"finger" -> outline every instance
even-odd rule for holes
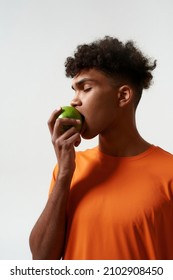
[[[74,143],[74,146],[77,147],[80,145],[81,141],[81,137],[79,133],[78,132],[78,137]]]
[[[56,146],[62,150],[63,149],[67,150],[71,149],[72,146],[76,146],[76,147],[80,144],[81,140],[81,138],[79,132],[75,132],[77,133],[73,133],[70,137],[66,139],[61,139],[64,137],[57,138],[55,142],[55,148]]]
[[[49,130],[52,136],[54,128],[54,127],[57,117],[61,114],[62,110],[62,108],[60,108],[55,110],[54,110],[49,119],[48,122],[48,123]]]
[[[67,118],[57,118],[57,121],[56,119],[53,131],[53,138],[55,139],[59,137],[63,134],[65,134],[65,138],[67,138],[73,134],[75,134],[73,133],[77,131],[76,130],[75,125],[76,127],[79,123],[80,125],[80,120],[73,119]],[[72,127],[70,128],[69,129],[65,131],[64,128],[65,127]],[[75,130],[70,130],[73,128],[75,128]]]
[[[68,141],[72,143],[72,145],[76,146],[75,147],[79,146],[79,145],[81,142],[81,138],[80,134],[75,127],[70,128],[68,131],[67,131],[64,133],[63,134],[60,138],[61,138],[61,141],[65,141],[66,143]]]
[[[79,133],[80,132],[78,132],[74,134],[69,138],[73,146],[77,147],[77,145],[78,147],[81,142],[81,137]]]

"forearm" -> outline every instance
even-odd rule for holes
[[[67,176],[63,175],[59,175],[56,182],[52,193],[50,196],[45,208],[42,213],[34,227],[31,233],[30,238],[30,246],[33,258],[34,259],[60,259],[62,256],[65,242],[66,230],[66,209],[68,198],[71,180],[71,176]]]
[[[32,231],[30,237],[30,246],[33,258],[34,259],[59,259],[63,256],[66,234],[66,211],[71,181],[75,168],[75,153],[74,146],[78,146],[81,140],[79,132],[76,130],[75,125],[79,124],[79,120],[72,119],[66,118],[58,118],[62,110],[60,109],[54,111],[49,119],[48,124],[51,136],[52,142],[58,162],[59,172],[54,188],[44,209]],[[63,129],[64,125],[69,125],[73,127],[64,132]]]

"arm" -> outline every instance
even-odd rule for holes
[[[74,127],[71,128],[62,135],[62,127],[64,124],[69,125],[73,125],[79,122],[78,120],[66,119],[57,119],[57,115],[59,115],[62,110],[54,111],[48,123],[49,128],[51,135],[56,155],[58,160],[59,170],[55,185],[53,190],[43,211],[35,225],[30,235],[30,246],[33,258],[34,259],[60,259],[63,255],[66,233],[66,210],[70,186],[73,175],[75,168],[75,153],[74,146],[79,145],[80,141],[80,136]]]

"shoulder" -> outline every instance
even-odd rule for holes
[[[173,181],[173,155],[169,152],[159,147],[156,147],[155,152],[154,152],[150,162],[148,165],[149,165],[150,171],[155,171],[155,172],[159,178],[164,178],[164,179],[169,181]]]
[[[173,175],[173,154],[172,154],[169,152],[158,146],[156,146],[153,152],[152,154],[151,152],[151,157],[148,158],[148,162],[150,166],[153,166],[153,168],[157,168],[158,171],[162,171],[164,170],[167,174],[167,171],[171,174]]]
[[[98,148],[97,146],[95,147],[81,151],[76,151],[76,159],[79,160],[89,159],[96,158],[98,155]]]
[[[76,164],[76,168],[74,174],[74,178],[85,176],[88,176],[89,173],[91,169],[92,169],[96,166],[98,166],[99,160],[98,151],[98,147],[95,147],[81,151],[76,151],[76,156],[75,160]]]
[[[156,146],[156,154],[157,158],[159,158],[163,160],[167,161],[171,163],[172,162],[173,164],[173,154],[172,154],[169,152],[158,146],[157,148]]]

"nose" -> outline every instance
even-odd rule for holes
[[[82,104],[81,100],[80,99],[78,94],[76,93],[74,97],[71,101],[70,105],[74,107],[79,106],[83,105]]]

